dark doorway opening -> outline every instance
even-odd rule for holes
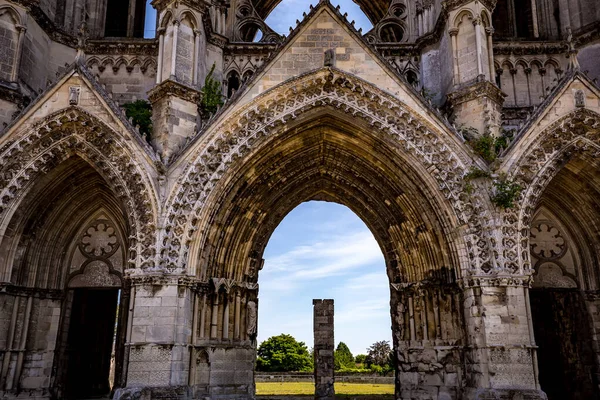
[[[119,289],[94,289],[82,288],[73,290],[73,297],[66,352],[68,362],[65,398],[76,399],[99,397],[108,397],[112,386],[110,381],[111,357],[115,340],[117,311],[119,295]]]
[[[542,390],[547,394],[549,400],[599,399],[598,393],[594,389],[594,353],[592,347],[591,327],[587,308],[581,293],[575,289],[531,289],[530,294],[530,300],[535,337],[538,348],[539,379]]]

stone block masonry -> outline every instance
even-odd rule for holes
[[[315,381],[315,399],[320,400],[332,400],[335,398],[334,383],[334,302],[332,299],[321,300],[319,299],[313,299],[314,313],[314,323],[313,327],[314,335],[314,359],[315,363],[314,367]]]

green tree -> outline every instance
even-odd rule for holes
[[[262,343],[258,349],[257,370],[261,371],[272,372],[305,371],[313,371],[313,361],[304,342],[298,342],[293,336],[286,334],[280,335],[271,337]]]
[[[366,362],[367,355],[363,354],[358,354],[355,358],[355,363],[360,364],[365,364]]]
[[[366,358],[366,362],[368,366],[375,365],[379,366],[383,368],[390,364],[390,355],[392,351],[388,341],[379,341],[376,342],[368,348],[368,353]]]
[[[220,106],[224,104],[221,83],[213,77],[216,65],[214,63],[205,79],[204,86],[202,90],[203,96],[200,105],[201,114],[204,118],[208,118],[218,110]]]
[[[340,342],[337,347],[334,354],[334,361],[335,369],[338,370],[344,368],[355,368],[354,358],[349,348],[344,342]]]

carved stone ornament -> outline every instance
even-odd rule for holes
[[[566,243],[560,232],[557,228],[546,223],[542,223],[535,227],[531,227],[531,248],[532,254],[541,259],[553,259],[562,257],[565,253],[567,249]]]
[[[156,198],[147,174],[141,168],[128,144],[122,136],[117,134],[97,119],[81,109],[71,107],[51,115],[33,126],[15,141],[0,150],[0,191],[0,220],[6,217],[7,212],[28,184],[44,174],[48,165],[55,165],[75,155],[80,157],[93,165],[102,176],[125,207],[130,227],[128,248],[129,252],[128,268],[154,266],[154,247],[156,219],[153,211],[156,207]],[[106,243],[103,252],[110,248],[110,243]]]
[[[585,93],[583,90],[576,90],[574,94],[575,106],[575,107],[580,108],[586,107],[584,106],[586,105],[585,102],[586,98]]]
[[[79,100],[81,89],[79,86],[72,86],[70,87],[69,88],[69,104],[72,105],[77,105],[79,102]]]
[[[585,154],[592,159],[600,159],[600,115],[586,109],[577,109],[554,123],[536,137],[536,141],[530,144],[527,151],[522,154],[508,174],[509,178],[519,184],[523,189],[515,203],[521,206],[517,209],[505,209],[502,218],[502,243],[503,247],[502,260],[506,269],[510,271],[525,273],[532,273],[530,254],[530,226],[536,206],[546,187],[568,160],[576,154]],[[541,248],[537,248],[540,254],[552,254],[552,250],[542,252]]]
[[[259,97],[252,103],[208,131],[202,137],[213,137],[189,159],[193,160],[167,204],[167,231],[171,233],[164,241],[161,264],[170,269],[184,266],[187,262],[190,241],[199,221],[190,217],[206,206],[206,200],[219,180],[235,160],[242,159],[245,155],[275,134],[290,118],[294,119],[309,110],[328,105],[364,120],[380,134],[392,138],[401,151],[409,152],[420,161],[425,168],[433,166],[432,176],[438,183],[441,191],[452,204],[459,221],[467,222],[470,227],[467,243],[474,270],[489,264],[490,251],[487,242],[480,239],[487,229],[483,210],[487,201],[478,194],[466,194],[462,178],[468,169],[468,157],[461,156],[458,144],[447,135],[435,131],[427,122],[411,112],[401,102],[364,81],[335,69],[324,69],[294,79]]]
[[[199,103],[202,97],[201,92],[197,90],[172,80],[166,80],[156,86],[148,92],[149,100],[152,104],[153,103],[167,96],[174,96],[193,103]]]

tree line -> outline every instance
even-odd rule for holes
[[[288,334],[283,334],[271,337],[260,344],[258,348],[256,370],[267,372],[312,372],[314,368],[314,358],[313,349],[309,350],[304,342],[299,342],[292,336]],[[343,342],[339,342],[334,353],[335,370],[339,372],[372,372],[385,374],[394,370],[392,351],[388,341],[379,341],[372,344],[368,349],[366,354],[353,355],[347,345]]]

